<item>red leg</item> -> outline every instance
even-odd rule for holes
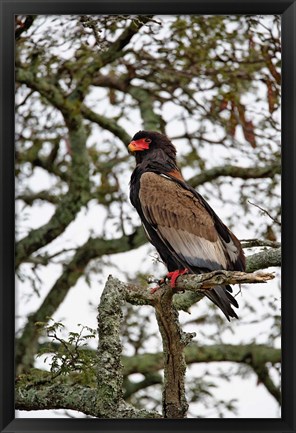
[[[176,284],[176,279],[177,281],[178,276],[183,275],[189,272],[187,268],[186,268],[182,270],[178,270],[171,272],[167,273],[166,277],[170,279],[170,284],[172,288],[175,288]]]

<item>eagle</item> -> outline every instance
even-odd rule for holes
[[[130,187],[130,201],[137,211],[139,215],[148,239],[158,252],[168,271],[167,277],[170,278],[171,287],[175,287],[177,277],[185,273],[196,274],[219,270],[245,271],[245,257],[240,242],[221,220],[202,196],[185,181],[176,162],[176,149],[168,137],[158,132],[141,130],[135,134],[128,146],[129,152],[135,156],[136,166],[131,176]],[[238,317],[232,307],[238,308],[238,304],[235,298],[231,295],[233,289],[228,285],[220,285],[206,291],[205,295],[220,308],[228,320]]]

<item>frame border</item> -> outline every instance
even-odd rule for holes
[[[0,157],[0,260],[0,351],[2,358],[0,369],[0,432],[77,432],[94,431],[118,433],[124,431],[167,432],[184,430],[214,433],[221,432],[278,432],[295,433],[295,412],[293,404],[296,399],[296,378],[294,366],[296,362],[296,328],[295,313],[296,309],[294,287],[295,281],[295,256],[296,234],[294,221],[296,220],[296,202],[294,198],[296,191],[296,174],[295,129],[296,73],[296,0],[242,0],[238,2],[234,0],[210,0],[206,1],[194,0],[186,0],[183,4],[178,0],[151,0],[147,2],[135,0],[100,1],[90,0],[82,3],[77,0],[65,0],[61,1],[39,0],[26,1],[0,0],[1,34],[0,56],[1,60],[0,105],[0,132],[1,136]],[[283,343],[283,372],[282,376],[283,398],[282,419],[203,419],[165,420],[123,420],[54,419],[14,418],[14,310],[15,306],[14,281],[14,91],[14,14],[82,14],[96,14],[193,14],[282,14],[283,65],[282,128],[283,157],[282,188],[283,217],[284,223],[282,233],[284,271],[282,279],[284,288],[289,294],[283,293],[282,339]]]

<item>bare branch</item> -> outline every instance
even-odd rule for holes
[[[266,388],[269,393],[275,398],[277,402],[281,405],[281,393],[280,388],[275,385],[269,373],[269,369],[266,365],[259,362],[254,361],[250,363],[250,364],[256,374],[257,374],[258,378],[258,383],[262,383]]]
[[[277,163],[271,164],[273,165],[262,167],[249,167],[247,168],[238,166],[226,165],[214,167],[208,170],[204,170],[199,174],[195,176],[187,181],[194,187],[212,181],[217,178],[221,176],[229,176],[233,178],[249,179],[256,178],[269,178],[281,173],[281,166]]]
[[[274,222],[278,225],[281,226],[281,222],[279,221],[275,218],[271,216],[269,212],[260,206],[251,202],[252,201],[248,201],[250,204],[258,208],[259,209],[265,214]]]
[[[184,354],[184,349],[194,334],[185,334],[181,329],[178,317],[178,313],[172,302],[173,294],[171,289],[168,290],[164,288],[156,292],[155,308],[156,316],[163,343],[164,375],[163,400],[163,412],[165,418],[173,418],[177,419],[186,417],[188,406],[186,399],[185,388],[185,376],[186,366]]]
[[[203,292],[212,288],[218,285],[237,284],[244,284],[264,283],[275,278],[275,275],[270,273],[247,273],[235,271],[229,271],[219,270],[208,273],[200,274],[191,274],[179,276],[176,282],[175,292],[176,294],[181,291],[199,292],[197,301],[203,297]],[[155,296],[148,290],[132,284],[125,284],[127,301],[133,304],[140,305],[155,305]],[[170,288],[170,285],[164,284],[160,287],[165,287],[168,292]],[[258,253],[260,258],[260,253]]]
[[[178,282],[177,287],[179,292],[185,289],[185,293],[180,293],[176,292],[174,296],[174,304],[178,310],[188,311],[191,306],[202,299],[204,295],[201,283],[203,279],[207,280],[209,274],[202,274],[198,275],[192,275],[180,276],[177,281]],[[281,247],[260,252],[247,257],[246,266],[249,273],[273,266],[281,266]],[[140,288],[129,283],[126,287],[128,299],[127,297],[128,302],[137,305],[142,305],[146,304],[153,305],[154,298],[147,289]],[[259,282],[258,280],[262,279],[262,274],[256,274],[249,277],[244,273],[236,279],[233,276],[231,271],[217,271],[228,273],[220,277],[225,281],[225,284],[241,284],[243,280],[248,281],[248,284],[252,283],[252,278],[255,279],[254,283]],[[266,274],[271,276],[266,278],[270,279],[274,278],[274,274]],[[212,287],[217,285],[217,279]],[[191,290],[189,284],[187,287],[187,282],[191,284]]]
[[[176,291],[184,290],[185,289],[191,291],[191,290],[196,291],[204,291],[210,289],[219,285],[237,284],[264,283],[271,279],[275,278],[275,275],[270,273],[247,273],[243,272],[219,270],[203,274],[193,275],[187,275],[178,277],[176,285]]]
[[[37,16],[31,15],[26,15],[25,19],[24,20],[24,16],[16,16],[15,19],[15,25],[16,23],[15,30],[15,39],[17,40],[21,37],[22,33],[26,32],[32,25],[36,17]]]
[[[36,193],[29,193],[21,194],[16,197],[17,200],[21,200],[25,202],[26,204],[31,206],[34,202],[39,200],[48,202],[56,205],[59,201],[59,197],[56,195],[52,194],[48,191],[47,190],[43,190]]]

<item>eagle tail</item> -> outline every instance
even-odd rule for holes
[[[229,292],[232,292],[232,288],[228,285],[226,286],[218,286],[210,290],[206,291],[205,295],[217,306],[222,310],[228,321],[230,321],[230,318],[233,317],[238,319],[238,316],[232,308],[232,306],[238,307],[239,306],[236,300]]]

